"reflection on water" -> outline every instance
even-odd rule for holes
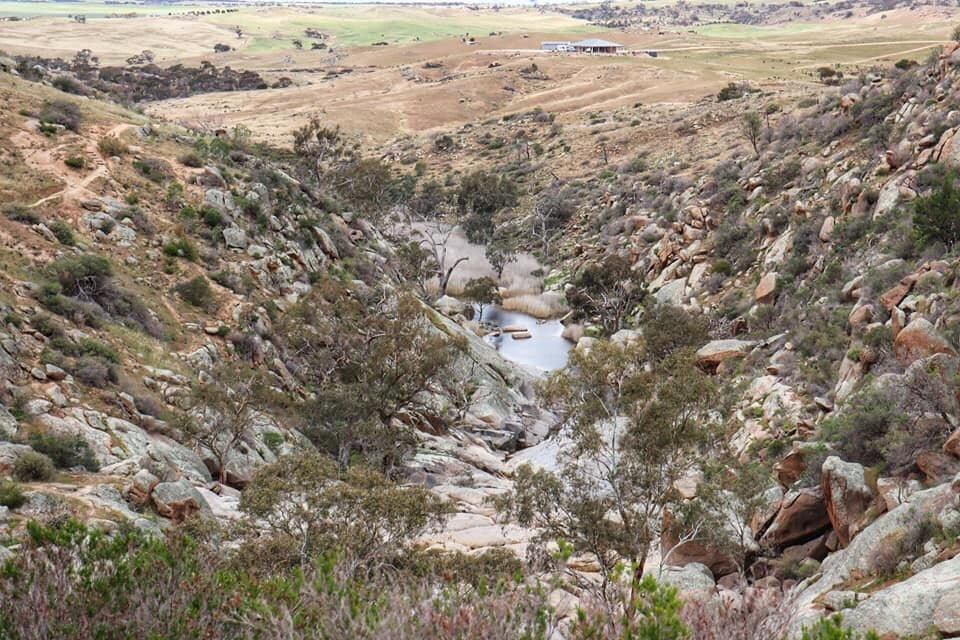
[[[567,363],[569,352],[573,345],[562,337],[563,326],[559,320],[539,321],[535,318],[523,313],[504,310],[495,305],[484,306],[482,321],[497,326],[519,325],[525,327],[532,336],[527,339],[514,340],[507,332],[497,336],[489,335],[484,339],[493,346],[507,359],[540,372],[547,372],[564,367]]]

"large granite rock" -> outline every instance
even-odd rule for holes
[[[931,624],[947,637],[953,637],[960,632],[960,556],[937,564],[903,581],[873,594],[855,608],[844,612],[844,623],[853,629],[864,632],[872,630],[882,635],[891,634],[895,637],[904,638],[925,636],[930,630]]]
[[[182,479],[175,482],[160,483],[155,486],[151,494],[152,501],[159,515],[170,519],[174,522],[178,523],[197,513],[213,513],[203,497],[191,483]]]
[[[835,456],[829,456],[822,465],[822,488],[828,516],[841,545],[845,547],[861,528],[869,509],[879,503],[877,492],[867,483],[862,465],[846,462]]]
[[[904,502],[879,518],[861,531],[847,547],[829,556],[823,561],[819,574],[812,580],[799,586],[795,597],[796,613],[791,624],[791,637],[798,635],[800,628],[818,617],[821,613],[818,603],[823,595],[848,583],[875,574],[879,568],[884,568],[891,563],[891,554],[896,554],[901,541],[916,536],[921,529],[927,526],[931,518],[936,518],[957,500],[957,490],[952,487],[955,483],[947,483],[910,495]]]
[[[823,532],[830,524],[821,487],[803,489],[788,493],[783,499],[780,509],[760,540],[761,545],[781,548],[807,541]]]
[[[713,575],[708,567],[702,564],[693,562],[681,567],[664,567],[657,578],[662,582],[674,586],[678,591],[680,597],[685,599],[709,597],[715,592],[716,586]]]
[[[957,355],[956,351],[944,337],[940,335],[929,321],[923,318],[915,318],[897,334],[894,343],[894,351],[898,360],[904,365],[908,365],[919,359],[939,353]]]
[[[720,363],[728,359],[735,358],[740,358],[746,356],[755,345],[755,342],[733,339],[713,340],[696,351],[696,358],[698,363],[701,367],[713,369],[717,367]]]

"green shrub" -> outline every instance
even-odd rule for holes
[[[3,210],[4,215],[9,219],[16,222],[30,225],[37,224],[42,220],[30,209],[24,205],[13,203],[4,205]]]
[[[239,273],[227,270],[221,270],[210,275],[211,279],[218,284],[238,294],[246,295],[256,287],[256,282],[248,273]]]
[[[47,338],[63,335],[63,331],[59,324],[50,316],[45,314],[35,314],[30,319],[30,323],[34,329]]]
[[[70,93],[76,95],[86,95],[88,91],[86,87],[75,79],[69,76],[61,75],[54,78],[51,84],[57,89],[66,93]]]
[[[127,145],[123,143],[120,139],[114,136],[105,136],[98,141],[98,149],[104,156],[111,157],[124,155],[127,151]]]
[[[53,100],[47,102],[41,110],[38,117],[41,123],[49,125],[61,125],[67,129],[75,132],[79,131],[83,118],[81,110],[77,104],[68,100]]]
[[[60,220],[56,220],[51,223],[49,228],[60,243],[66,246],[75,246],[76,240],[72,228],[64,222]]]
[[[55,468],[52,461],[46,455],[33,451],[29,451],[20,455],[13,465],[12,474],[15,479],[26,482],[35,481],[47,481],[53,478],[55,474]]]
[[[26,503],[27,499],[20,485],[13,481],[6,480],[0,482],[0,506],[6,507],[12,509],[16,509],[22,506]]]
[[[214,293],[208,281],[204,276],[200,275],[176,286],[175,290],[181,298],[191,305],[199,308],[208,309],[212,308],[216,302]]]
[[[730,82],[717,93],[717,101],[725,101],[739,98],[749,93],[757,93],[759,90],[745,83],[740,83]]]
[[[88,356],[100,358],[114,364],[121,362],[117,352],[110,347],[104,344],[89,338],[83,338],[77,344],[77,353],[82,356]]]
[[[96,328],[101,328],[104,318],[103,309],[94,302],[81,301],[65,295],[63,287],[56,281],[43,282],[35,295],[39,303],[48,310],[58,315],[71,318],[74,322]]]
[[[210,227],[218,227],[223,225],[224,221],[222,213],[214,207],[204,207],[201,211],[203,222]]]
[[[461,556],[399,568],[384,562],[380,571],[357,571],[347,560],[329,552],[306,558],[302,569],[277,560],[290,547],[284,539],[270,538],[232,550],[218,549],[190,531],[203,532],[188,521],[167,536],[152,536],[127,526],[109,534],[71,519],[50,525],[32,522],[27,525],[28,541],[0,577],[0,625],[5,637],[90,638],[117,640],[132,638],[195,638],[274,637],[279,627],[291,638],[382,638],[430,640],[508,638],[543,640],[556,624],[556,616],[546,602],[547,591],[494,574],[480,577],[473,588],[461,588],[457,569],[471,570],[499,566],[495,562]],[[675,607],[664,606],[660,598],[648,599],[658,610],[642,619],[645,630],[656,619],[675,618]],[[37,593],[46,597],[42,606],[37,606]]]
[[[714,249],[718,258],[717,262],[724,261],[729,264],[733,271],[742,271],[752,265],[756,258],[757,251],[753,244],[754,228],[740,219],[740,215],[731,215],[727,214],[723,219],[714,234]]]
[[[270,431],[263,434],[262,438],[265,444],[270,450],[276,454],[280,453],[280,448],[284,442],[284,438],[282,434]]]
[[[115,370],[109,363],[100,358],[89,356],[85,356],[78,359],[66,367],[70,374],[82,383],[86,385],[98,388],[105,388],[118,380]]]
[[[173,173],[166,161],[158,158],[146,157],[135,159],[132,166],[142,175],[153,182],[161,183],[173,178]]]
[[[68,256],[57,259],[45,268],[51,279],[43,283],[35,295],[41,304],[54,313],[97,327],[101,325],[104,311],[123,316],[134,314],[138,322],[146,319],[142,305],[137,306],[134,300],[115,285],[112,280],[112,266],[106,258],[95,254],[85,254],[78,256]]]
[[[21,316],[14,312],[10,311],[10,312],[5,313],[2,319],[3,324],[8,324],[13,326],[19,329],[23,327],[23,320]]]
[[[66,469],[82,466],[90,471],[98,471],[99,467],[88,442],[79,435],[67,436],[62,436],[50,433],[32,433],[29,439],[29,444],[34,450],[47,456],[57,468]]]
[[[856,462],[869,466],[886,463],[888,433],[900,426],[905,419],[889,399],[882,394],[872,390],[867,390],[857,394],[847,402],[842,413],[835,417],[831,417],[823,421],[823,436],[833,444],[838,453],[844,460]]]
[[[647,305],[643,317],[644,338],[646,343],[646,353],[652,362],[660,362],[676,351],[685,348],[698,348],[709,341],[709,327],[703,315],[692,315],[683,309],[669,304]]]
[[[955,173],[951,171],[946,174],[940,184],[931,194],[916,199],[913,203],[913,223],[915,232],[919,241],[924,244],[929,244],[935,242],[941,242],[950,250],[960,239],[960,194],[954,186]]]
[[[892,347],[893,340],[891,328],[883,324],[871,328],[864,334],[863,339],[864,344],[873,348],[882,349]]]
[[[203,161],[197,153],[193,152],[189,152],[178,157],[178,162],[184,166],[194,168],[199,168],[204,166]]]
[[[49,265],[48,272],[52,274],[60,285],[65,295],[74,296],[80,295],[89,296],[91,287],[99,290],[105,286],[106,279],[112,276],[112,267],[109,261],[105,257],[95,254],[85,254],[78,256],[71,256],[60,258]]]
[[[165,244],[163,250],[166,255],[172,257],[181,257],[191,261],[196,261],[199,256],[198,251],[192,242],[188,238],[181,237],[169,241]]]
[[[73,156],[69,156],[64,160],[64,164],[71,168],[78,169],[83,169],[86,165],[86,159],[82,156],[77,155]]]
[[[861,634],[843,626],[842,621],[842,617],[838,614],[831,617],[823,618],[813,625],[808,627],[804,627],[802,633],[801,640],[879,640],[879,636],[873,632],[869,632],[865,634]]]

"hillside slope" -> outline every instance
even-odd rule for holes
[[[804,626],[838,611],[857,634],[960,637],[960,200],[951,186],[960,166],[960,43],[949,43],[925,66],[906,63],[844,80],[833,88],[759,90],[730,84],[721,94],[689,105],[616,105],[561,120],[535,106],[453,131],[403,136],[367,155],[319,125],[295,141],[296,152],[251,143],[249,130],[202,133],[0,73],[0,556],[39,572],[32,563],[70,517],[123,536],[134,530],[211,540],[217,570],[238,571],[258,598],[281,591],[276,609],[256,599],[244,611],[253,619],[289,621],[304,638],[320,623],[282,608],[332,580],[354,580],[362,572],[434,577],[424,590],[470,584],[468,567],[518,579],[543,599],[522,610],[533,637],[616,637],[622,584],[640,573],[677,586],[693,637],[799,637]],[[480,336],[490,330],[447,296],[436,299],[422,246],[395,231],[398,221],[458,225],[495,247],[535,252],[548,273],[529,274],[552,298],[566,300],[574,366],[544,381],[500,356]],[[681,425],[684,445],[654,439],[627,477],[654,485],[656,501],[603,502],[622,482],[618,462],[595,453],[635,445],[664,424]],[[325,573],[308,590],[292,568],[323,571],[326,551],[348,549],[349,578]],[[497,637],[467,614],[442,618],[465,637]],[[608,634],[577,625],[578,605]],[[650,480],[645,462],[664,460],[664,475]],[[5,583],[29,612],[31,591]],[[632,530],[631,515],[647,512],[646,529]],[[543,481],[547,494],[526,494],[527,482]],[[346,592],[352,612],[358,601],[380,602]]]

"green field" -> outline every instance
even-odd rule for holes
[[[229,27],[240,26],[251,39],[243,49],[250,52],[289,49],[291,40],[300,38],[308,47],[308,40],[303,33],[305,28],[314,28],[333,35],[335,44],[339,46],[367,46],[380,41],[395,42],[427,41],[467,34],[481,38],[498,31],[517,33],[525,31],[548,32],[597,32],[588,23],[555,13],[540,14],[529,11],[469,11],[462,8],[447,8],[353,5],[312,9],[292,7],[268,12],[248,9],[232,14],[206,16],[204,21]]]
[[[181,16],[192,11],[209,11],[227,7],[241,9],[230,13],[202,15],[200,21],[232,30],[241,27],[247,40],[240,48],[252,53],[292,49],[292,40],[299,39],[309,48],[309,41],[303,33],[306,28],[315,28],[333,36],[333,44],[346,47],[367,46],[379,41],[396,42],[427,41],[466,34],[482,38],[492,32],[597,32],[597,28],[559,13],[492,9],[472,10],[462,7],[408,7],[381,5],[345,5],[314,7],[292,5],[267,9],[249,5],[130,3],[119,4],[85,1],[17,2],[9,0],[0,0],[0,16],[47,18],[61,18],[74,15],[84,15],[93,20],[116,14],[135,14],[139,16]]]
[[[824,31],[824,24],[800,23],[793,23],[775,26],[759,26],[729,23],[700,26],[695,28],[696,33],[709,37],[731,39],[767,40],[794,36],[815,31]]]

